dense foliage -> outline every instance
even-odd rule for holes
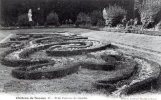
[[[59,18],[57,14],[58,13],[52,12],[47,16],[46,20],[46,24],[49,25],[53,25],[58,26],[59,24]]]
[[[112,26],[115,26],[120,23],[122,18],[127,14],[127,11],[121,7],[116,5],[112,6],[110,6],[106,8],[107,15],[107,19],[109,23],[111,23]]]
[[[91,14],[91,24],[95,26],[98,25],[99,26],[100,25],[104,25],[104,21],[102,11],[100,11],[94,10]]]
[[[28,19],[27,14],[23,14],[19,16],[18,17],[18,23],[16,23],[20,26],[24,26],[28,25]]]
[[[91,24],[91,17],[90,19],[89,15],[86,14],[81,12],[81,13],[78,14],[77,19],[75,24],[77,25],[75,26],[83,25],[87,25]]]
[[[41,21],[41,25],[45,24],[46,18],[53,9],[59,16],[59,20],[61,24],[62,23],[70,19],[74,22],[77,20],[77,15],[81,12],[86,13],[90,13],[95,10],[99,10],[101,11],[110,4],[111,5],[112,5],[116,4],[121,6],[128,10],[129,14],[129,16],[132,16],[132,12],[131,12],[133,8],[133,0],[14,0],[14,3],[13,0],[0,0],[0,24],[4,26],[7,26],[16,25],[16,24],[18,20],[18,16],[20,16],[24,14],[27,14],[29,8],[30,9],[31,7],[33,14],[33,19],[35,23],[38,19]],[[38,8],[40,7],[39,15],[37,18],[37,12],[38,12],[37,8]]]
[[[161,18],[160,19],[161,13],[161,5],[160,7],[161,3],[161,0],[144,0],[142,3],[141,7],[139,8],[140,10],[141,20],[142,24],[146,27],[144,28],[148,28],[155,27],[153,26],[159,22]]]

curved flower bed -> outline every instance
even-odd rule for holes
[[[52,34],[49,38],[49,36],[36,39],[35,39],[31,41],[30,42],[30,43],[35,44],[44,44],[56,42],[56,43],[69,41],[70,40],[77,40],[84,39],[88,39],[88,37],[76,36],[65,36],[58,34],[54,34],[54,37]]]
[[[33,79],[50,78],[54,78],[61,77],[77,72],[79,68],[80,67],[76,65],[78,64],[73,65],[69,64],[71,65],[65,66],[61,66],[55,69],[51,69],[53,70],[47,68],[47,70],[41,69],[42,68],[45,66],[51,65],[54,66],[55,62],[56,61],[52,61],[49,59],[33,59],[29,58],[29,55],[37,51],[42,50],[49,47],[51,45],[40,45],[42,46],[38,46],[26,48],[16,51],[16,50],[14,51],[5,53],[3,60],[1,60],[3,64],[11,66],[20,67],[22,68],[15,69],[12,71],[12,75],[17,78],[22,79]],[[41,70],[36,70],[36,69],[40,69]],[[6,54],[9,53],[11,54]],[[28,67],[23,67],[26,66]]]
[[[16,37],[10,39],[13,40],[17,40],[21,41],[20,43],[22,43],[22,41],[20,40],[27,39],[24,37],[29,37],[33,38],[33,40],[29,40],[28,44],[23,47],[25,48],[10,50],[3,54],[3,58],[1,60],[2,64],[15,67],[22,67],[12,71],[12,75],[15,77],[22,79],[41,79],[42,77],[45,78],[54,78],[64,76],[78,71],[80,64],[78,63],[74,64],[70,64],[67,66],[59,66],[59,67],[55,69],[54,67],[55,65],[55,61],[45,58],[44,59],[40,58],[35,58],[37,59],[30,58],[30,55],[36,52],[41,50],[45,50],[51,47],[62,45],[69,45],[74,48],[80,48],[79,52],[80,50],[81,52],[82,48],[87,48],[93,46],[92,40],[85,40],[89,42],[82,42],[86,39],[85,37],[77,36],[67,36],[57,35],[55,34],[50,37],[45,37],[47,36],[46,34],[44,38],[43,36],[45,35],[41,34],[35,35],[30,34],[32,35],[24,34],[26,35],[19,35],[15,38]],[[44,66],[48,66],[49,65],[53,65],[52,70],[47,67],[45,71],[44,69]],[[45,41],[51,40],[50,39],[52,40],[47,43],[42,43]],[[65,39],[65,41],[67,40],[69,42],[64,42]],[[104,47],[104,45],[101,47],[100,48]],[[41,70],[36,70],[36,69],[40,69]],[[74,44],[75,45],[70,45],[72,44]],[[57,41],[60,40],[62,41]],[[81,41],[82,39],[83,41]],[[25,66],[27,67],[24,67]]]
[[[35,39],[31,41],[30,40],[30,44],[50,44],[55,42],[56,43],[63,42],[64,40],[60,38],[56,37],[45,37],[41,38]]]
[[[118,89],[118,90],[114,92],[114,94],[121,95],[125,95],[133,93],[139,91],[140,89],[144,89],[149,87],[150,88],[157,85],[157,80],[160,74],[160,65],[157,63],[146,59],[135,57],[134,59],[139,63],[139,67],[136,74],[130,79],[127,81],[129,81],[128,84],[126,84]]]
[[[16,50],[16,51],[12,53],[7,53],[9,54],[5,56],[2,63],[6,65],[13,66],[19,66],[24,65],[22,66],[27,65],[25,66],[32,64],[36,64],[46,62],[49,60],[47,59],[32,59],[28,58],[29,56],[30,55],[35,52],[46,49],[54,45],[63,44],[65,44],[65,41],[64,43],[60,43],[56,42],[58,43],[51,42],[50,44],[40,44],[42,45],[34,44],[29,44],[29,46],[19,50]],[[42,38],[38,39],[41,40],[41,39]]]
[[[117,60],[111,63],[111,62],[108,63],[114,66],[109,70],[104,70],[107,71],[111,71],[113,75],[112,77],[109,77],[98,80],[93,84],[96,88],[101,89],[99,88],[104,88],[110,92],[111,92],[115,91],[120,84],[116,83],[121,81],[129,78],[133,75],[137,68],[137,62],[133,61],[133,59],[128,59],[124,57],[123,56],[124,60],[120,61],[122,60],[118,61],[118,59],[114,59]],[[107,62],[110,61],[109,59]],[[109,57],[111,56],[110,54]]]
[[[129,94],[136,92],[137,92],[142,89],[146,89],[147,87],[151,87],[152,85],[156,85],[156,82],[160,74],[160,65],[154,62],[150,61],[146,59],[135,57],[134,58],[134,62],[125,62],[130,64],[125,66],[130,69],[117,70],[119,71],[116,70],[117,76],[116,76],[112,78],[105,78],[97,81],[93,84],[98,88],[104,88],[110,92],[112,92],[113,95],[117,95],[117,96]],[[124,66],[124,64],[121,65]]]
[[[96,51],[101,50],[103,50],[110,46],[110,43],[105,43],[107,44],[103,43],[98,42],[100,41],[89,40],[83,40],[85,41],[80,41],[76,42],[78,41],[68,42],[61,43],[55,46],[53,46],[46,50],[46,52],[48,55],[61,56],[66,56],[75,55],[79,55],[87,53]]]
[[[3,65],[5,61],[5,57],[9,54],[19,49],[10,49],[6,51],[1,54],[0,55],[0,60]]]
[[[46,63],[48,64],[43,64],[37,65],[30,67],[31,68],[25,67],[21,68],[12,70],[12,75],[17,78],[20,79],[43,79],[43,78],[47,79],[51,79],[55,78],[64,77],[64,76],[69,75],[78,71],[80,66],[77,64],[70,65],[66,66],[60,66],[57,68],[53,68],[54,65],[56,63]],[[53,65],[53,66],[49,67],[49,65]]]
[[[26,66],[35,64],[44,63],[48,62],[49,59],[33,59],[29,58],[29,54],[30,56],[31,54],[40,50],[43,50],[51,46],[52,45],[54,44],[48,44],[46,45],[40,45],[32,47],[22,48],[24,49],[17,50],[14,52],[7,54],[4,58],[2,63],[9,66],[16,66],[14,67],[22,66]]]
[[[16,35],[15,37],[11,37],[10,40],[13,41],[18,41],[29,40],[30,36],[31,35],[25,34],[27,35]]]
[[[5,48],[9,47],[14,48],[22,48],[24,45],[25,44],[19,41],[9,41],[11,42],[0,43],[0,48]]]

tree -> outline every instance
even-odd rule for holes
[[[59,18],[56,12],[52,11],[51,14],[50,12],[46,19],[46,24],[48,25],[52,25],[59,26]]]

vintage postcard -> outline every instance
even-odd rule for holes
[[[0,98],[12,100],[158,100],[161,96],[161,25],[161,0],[0,0]]]

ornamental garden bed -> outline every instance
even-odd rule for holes
[[[16,68],[12,70],[11,74],[14,78],[26,80],[34,80],[51,79],[55,80],[58,79],[62,79],[72,77],[79,77],[80,73],[84,77],[83,82],[89,81],[88,86],[96,91],[100,91],[103,89],[107,91],[108,93],[121,95],[122,94],[130,94],[132,93],[141,87],[150,83],[155,83],[160,75],[160,65],[154,62],[142,58],[124,55],[123,53],[117,52],[117,48],[111,48],[114,46],[109,43],[104,43],[95,40],[91,40],[86,37],[78,36],[77,35],[49,34],[44,35],[42,34],[30,34],[22,35],[18,34],[18,35],[14,37],[16,41],[13,42],[13,39],[9,39],[11,40],[5,43],[10,47],[12,43],[16,43],[19,44],[23,43],[23,46],[15,48],[10,48],[3,53],[1,55],[1,63],[7,66],[16,67]],[[23,39],[27,41],[24,44]],[[3,48],[8,47],[6,46],[2,46]],[[27,37],[28,39],[24,38]]]

